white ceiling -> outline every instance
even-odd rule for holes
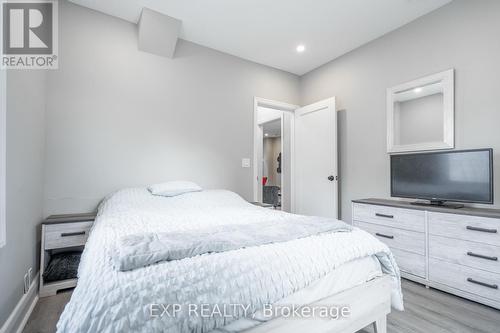
[[[300,75],[346,53],[452,1],[453,0],[69,0],[72,2],[136,23],[144,6],[183,21],[180,38],[249,60]],[[300,54],[295,51],[297,44],[304,44],[307,50]]]

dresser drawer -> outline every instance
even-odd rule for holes
[[[445,260],[452,263],[464,265],[500,274],[500,247],[487,244],[478,243],[438,236],[430,235],[429,238],[429,256],[435,258]]]
[[[401,250],[394,248],[390,248],[398,265],[401,271],[407,273],[423,278],[426,278],[426,273],[425,256]]]
[[[368,232],[373,235],[378,239],[388,245],[389,247],[406,251],[422,255],[425,255],[425,237],[423,233],[393,228],[375,224],[356,221],[354,221],[354,225]]]
[[[446,214],[429,212],[428,216],[429,222],[429,234],[483,243],[498,246],[500,246],[500,219],[489,218],[452,214]]]
[[[429,258],[429,280],[446,285],[453,288],[457,289],[486,298],[491,299],[496,301],[500,301],[500,274],[497,274],[459,265],[454,264],[432,258]]]
[[[425,211],[405,209],[383,206],[353,203],[353,220],[363,222],[373,223],[386,226],[420,232],[425,232]]]
[[[89,220],[89,222],[62,223],[56,224],[44,225],[45,231],[44,248],[47,250],[67,247],[80,246],[85,244],[92,226],[93,222]]]

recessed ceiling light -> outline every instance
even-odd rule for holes
[[[270,135],[267,133],[265,133],[266,138],[268,136]]]
[[[422,88],[420,87],[418,87],[414,89],[415,94],[416,93],[420,93],[422,90]]]
[[[296,47],[296,51],[299,53],[301,53],[305,51],[305,45],[301,44]]]

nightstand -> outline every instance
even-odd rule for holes
[[[257,202],[249,202],[253,205],[265,208],[275,209],[275,208],[272,204]]]
[[[45,282],[43,276],[52,257],[58,254],[73,251],[81,252],[83,249],[96,216],[95,211],[94,213],[74,214],[54,215],[50,216],[42,222],[41,243],[40,268],[40,280],[39,297],[45,297],[54,295],[60,290],[76,287],[77,278],[67,279],[56,281]]]

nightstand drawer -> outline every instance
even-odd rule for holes
[[[44,241],[46,250],[53,249],[77,246],[81,246],[85,244],[93,223],[91,220],[86,222],[64,223],[45,225],[45,237]]]

